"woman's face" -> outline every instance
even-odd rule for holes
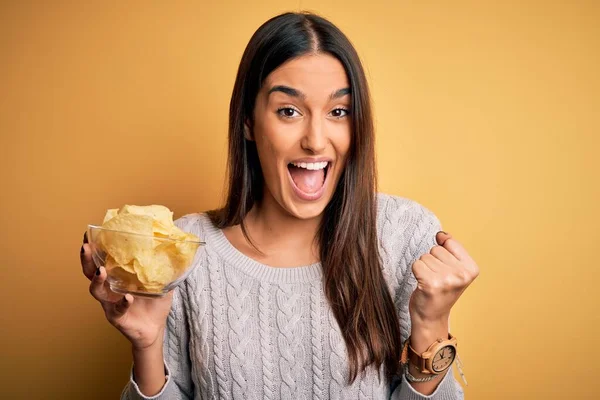
[[[336,58],[325,54],[313,54],[300,57],[286,62],[269,74],[257,96],[254,114],[254,124],[248,136],[255,141],[265,181],[265,201],[273,199],[288,213],[296,218],[307,219],[320,216],[332,197],[344,167],[351,140],[352,127],[350,113],[351,97],[349,83],[343,66]]]

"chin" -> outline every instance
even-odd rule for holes
[[[293,202],[287,202],[289,205],[285,207],[286,211],[291,215],[298,219],[304,220],[308,220],[317,218],[321,217],[328,203],[329,202],[323,201],[326,199],[321,199],[320,201],[308,204],[304,203]]]

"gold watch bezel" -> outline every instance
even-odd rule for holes
[[[457,342],[456,338],[449,334],[447,339],[438,339],[433,343],[429,347],[425,352],[419,354],[414,350],[410,344],[410,336],[407,342],[408,351],[406,357],[406,362],[413,361],[412,363],[420,373],[438,375],[444,373],[449,368],[450,368],[455,361],[457,356]],[[442,370],[438,371],[433,368],[433,361],[437,353],[447,347],[452,347],[454,351],[454,357],[447,367]]]

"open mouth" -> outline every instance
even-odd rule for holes
[[[293,162],[288,164],[288,169],[293,186],[295,191],[298,196],[306,200],[314,200],[321,197],[324,191],[328,171],[331,163],[327,161],[322,161],[320,162]]]

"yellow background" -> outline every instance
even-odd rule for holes
[[[1,154],[0,265],[2,276],[0,326],[0,397],[7,399],[116,399],[128,376],[130,353],[127,343],[104,319],[99,305],[89,296],[77,255],[86,223],[98,223],[106,209],[129,203],[168,205],[179,215],[218,206],[221,200],[226,150],[226,123],[228,103],[239,59],[252,33],[262,22],[281,11],[307,9],[323,13],[348,34],[363,58],[372,87],[377,120],[380,190],[415,199],[436,212],[446,229],[462,242],[480,264],[482,274],[454,308],[452,324],[470,385],[465,389],[468,399],[589,399],[600,390],[599,232],[599,139],[600,3],[595,1],[445,1],[304,1],[292,3],[271,0],[264,2],[117,2],[1,1],[0,8],[0,150]]]

